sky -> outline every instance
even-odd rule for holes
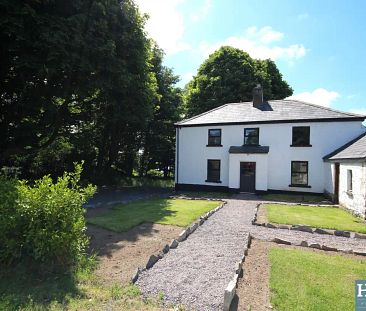
[[[294,90],[293,98],[337,109],[366,115],[366,1],[360,0],[347,1],[335,0],[309,0],[305,1],[295,0],[135,0],[141,12],[149,15],[145,28],[148,35],[156,41],[165,53],[164,65],[174,69],[175,74],[180,76],[179,86],[183,87],[196,74],[199,67],[208,56],[222,45],[227,45],[239,48],[249,53],[251,57],[259,59],[269,58],[275,61],[284,78]]]

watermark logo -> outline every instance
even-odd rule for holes
[[[355,311],[366,311],[366,280],[358,280],[356,281],[355,282]]]

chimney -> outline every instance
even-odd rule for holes
[[[260,107],[263,102],[263,90],[260,84],[257,84],[257,86],[253,88],[253,107],[258,108]]]

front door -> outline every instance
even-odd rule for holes
[[[241,162],[240,165],[240,191],[243,192],[251,192],[251,193],[255,192],[255,181],[256,163],[254,162]]]

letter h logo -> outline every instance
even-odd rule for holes
[[[355,283],[355,311],[366,311],[366,280],[357,280]]]

